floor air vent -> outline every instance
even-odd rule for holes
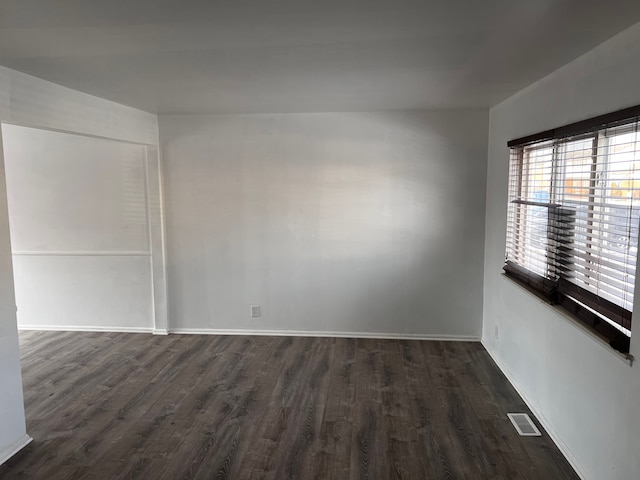
[[[522,436],[541,436],[541,433],[526,413],[508,413],[507,415],[518,432]]]

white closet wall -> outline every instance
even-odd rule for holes
[[[151,277],[145,181],[145,149],[142,145],[9,125],[3,125],[3,135],[18,324],[22,328],[74,327],[132,329],[149,329],[153,327],[151,299]]]

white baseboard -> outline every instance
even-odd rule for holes
[[[328,337],[414,340],[443,341],[463,341],[478,342],[482,339],[477,336],[449,335],[407,334],[376,332],[322,331],[288,330],[265,330],[231,329],[191,328],[159,329],[141,327],[86,326],[56,325],[18,325],[18,330],[63,331],[135,333],[151,333],[155,335],[182,334],[221,335],[290,336],[303,337]]]
[[[281,336],[312,337],[366,338],[377,339],[423,340],[440,341],[466,341],[479,342],[481,337],[471,336],[443,335],[415,334],[382,333],[374,332],[355,332],[333,331],[310,331],[288,330],[261,330],[227,329],[214,329],[202,328],[198,329],[188,328],[176,328],[174,329],[169,329],[169,333],[174,334],[228,335]]]
[[[582,480],[591,480],[590,476],[585,469],[576,458],[568,446],[563,440],[559,434],[548,420],[542,413],[536,403],[526,396],[523,390],[509,370],[487,343],[482,341],[483,346],[520,396],[539,421],[552,440]]]
[[[14,455],[24,448],[26,446],[33,440],[30,436],[25,434],[24,436],[19,439],[10,446],[0,453],[0,465],[1,465]]]
[[[52,331],[70,331],[93,332],[104,332],[127,333],[149,333],[153,332],[153,328],[141,327],[97,326],[84,326],[62,325],[18,325],[18,330],[29,330]]]

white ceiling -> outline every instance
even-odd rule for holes
[[[217,113],[345,111],[485,107],[495,104],[640,20],[640,0],[389,0],[1,0],[0,5],[0,64],[62,85],[154,113]]]

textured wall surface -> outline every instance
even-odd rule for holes
[[[19,327],[103,327],[152,328],[150,247],[146,200],[145,147],[141,145],[9,125],[4,125],[3,132],[8,200],[15,285]]]
[[[166,191],[170,327],[174,329],[238,329],[337,333],[352,332],[478,338],[481,331],[482,270],[487,122],[487,111],[462,110],[424,113],[306,114],[204,116],[160,116],[160,122]],[[249,304],[261,304],[263,317],[255,320],[249,317]]]

